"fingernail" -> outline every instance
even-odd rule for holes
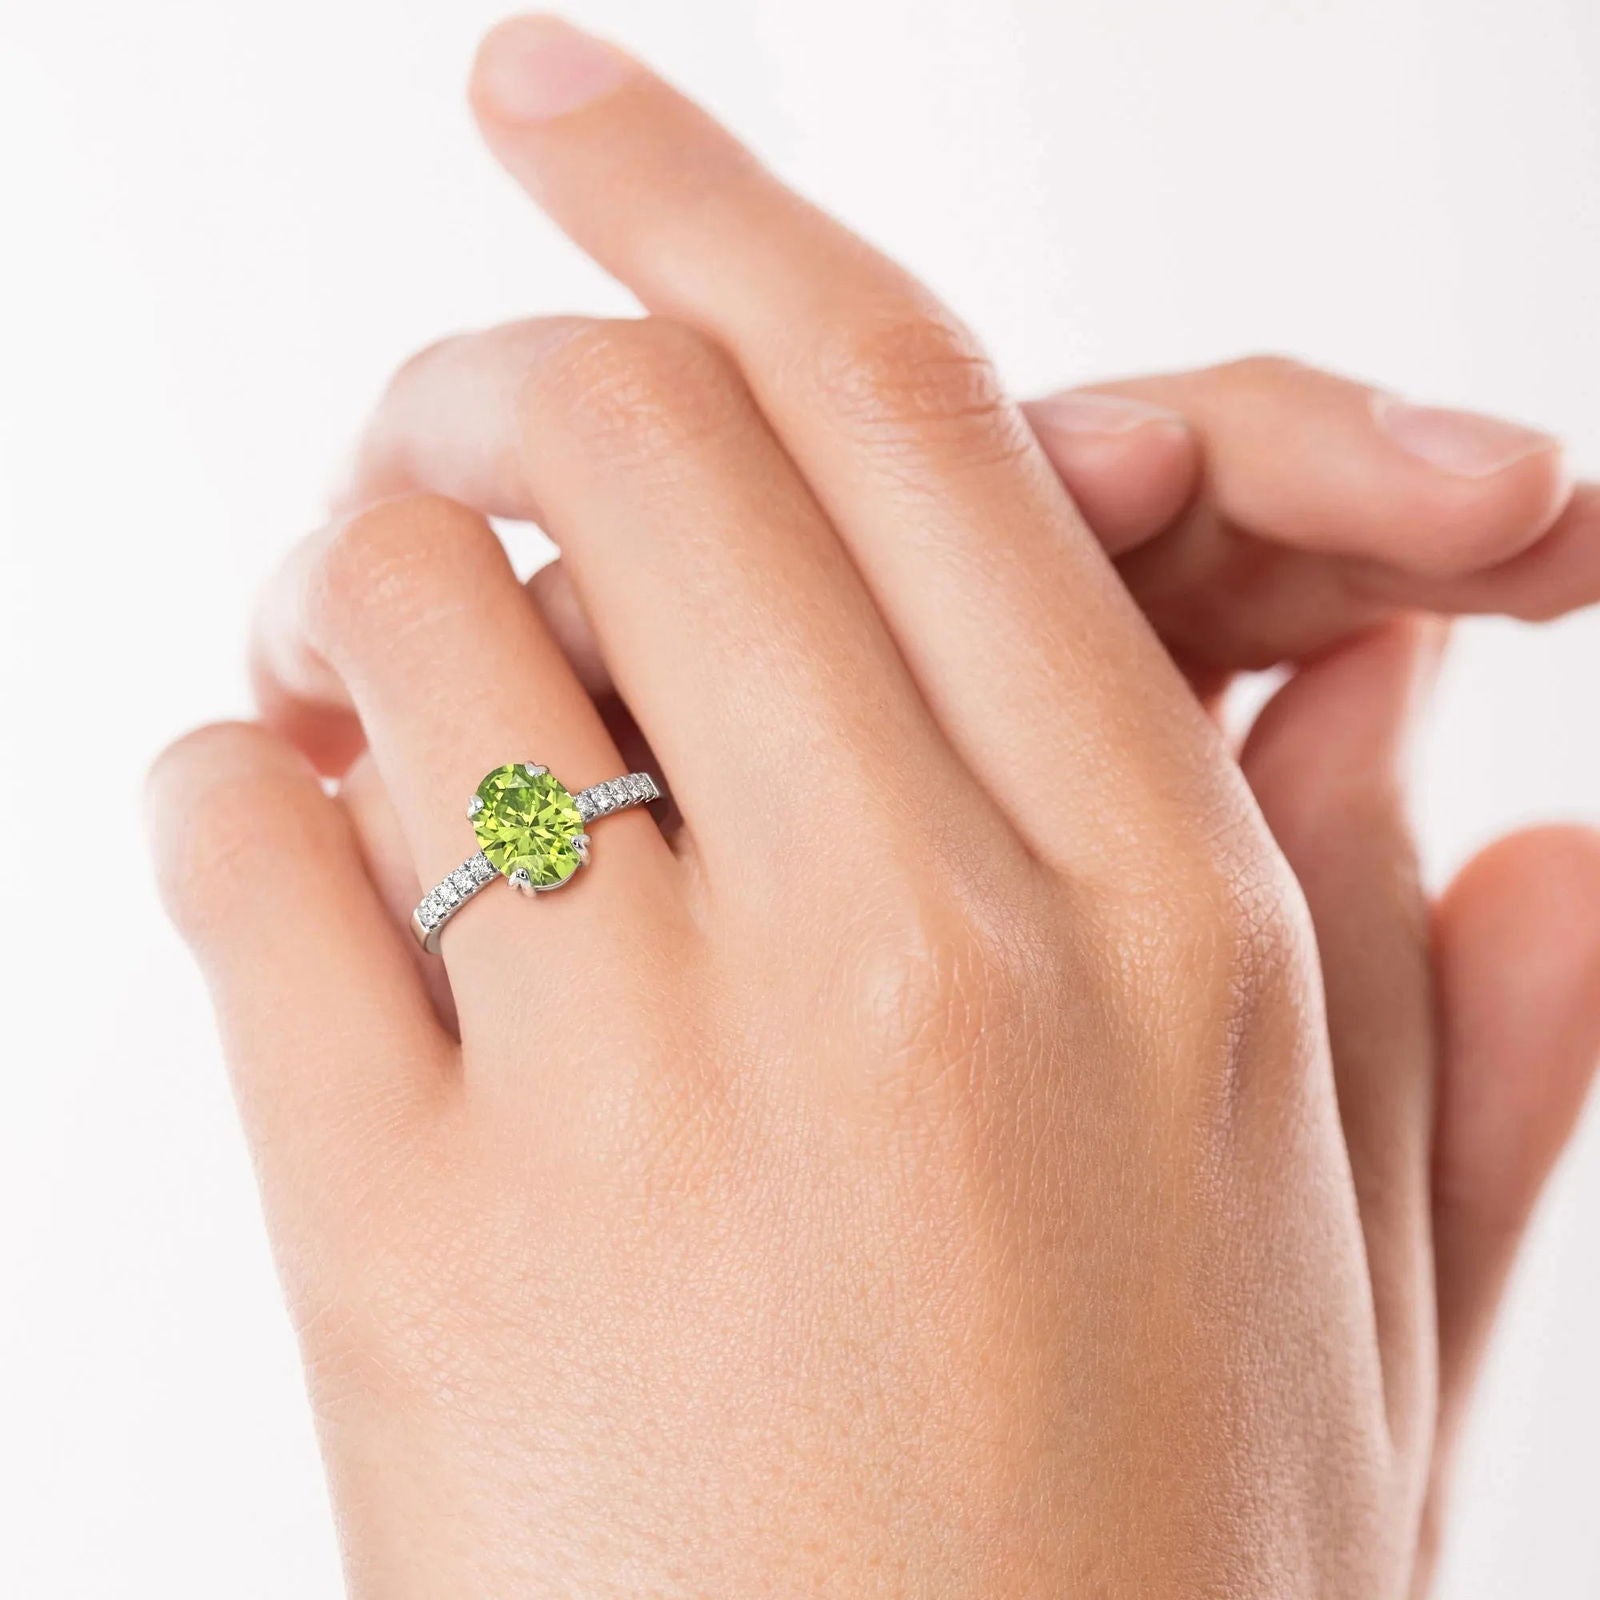
[[[1556,447],[1557,441],[1546,433],[1476,413],[1413,404],[1390,395],[1376,393],[1372,400],[1373,415],[1380,429],[1403,450],[1432,467],[1457,476],[1478,477],[1492,475],[1536,453]]]
[[[1080,391],[1056,395],[1030,404],[1026,409],[1033,419],[1048,429],[1074,434],[1103,436],[1125,434],[1152,423],[1187,426],[1177,412],[1142,401],[1121,396]]]
[[[568,114],[618,89],[639,71],[636,63],[622,52],[555,17],[538,15],[512,18],[496,27],[483,43],[478,72],[478,87],[488,106],[502,118],[516,122],[543,122]]]

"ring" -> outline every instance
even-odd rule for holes
[[[467,804],[467,814],[482,848],[435,886],[420,902],[410,918],[413,934],[428,953],[438,953],[443,926],[466,902],[497,877],[504,877],[523,893],[539,893],[561,887],[590,859],[587,826],[598,818],[661,798],[656,782],[648,773],[631,773],[572,794],[542,764],[515,763],[496,768],[486,775]]]

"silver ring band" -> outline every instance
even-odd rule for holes
[[[444,925],[482,889],[502,875],[481,849],[449,874],[422,898],[411,917],[411,930],[426,952],[437,954]],[[617,812],[661,799],[660,791],[652,775],[638,771],[586,788],[572,796],[573,805],[585,825]],[[586,837],[579,836],[584,847],[583,858],[587,860]],[[528,769],[542,773],[543,768]]]

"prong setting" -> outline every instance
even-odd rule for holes
[[[443,926],[482,889],[503,875],[519,893],[534,895],[562,887],[593,859],[589,824],[610,814],[661,799],[661,790],[650,773],[630,773],[573,793],[552,777],[547,766],[532,762],[511,764],[491,772],[466,803],[465,812],[483,848],[435,885],[416,907],[411,920],[412,933],[427,952],[438,953]],[[508,872],[498,868],[491,851],[501,860],[524,861]],[[531,782],[538,791],[534,796],[517,796]]]

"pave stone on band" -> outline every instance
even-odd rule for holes
[[[588,824],[616,812],[655,801],[662,797],[655,781],[648,773],[630,773],[572,794],[542,766],[535,763],[514,763],[487,774],[467,806],[467,815],[483,847],[437,884],[419,903],[411,918],[412,933],[429,953],[437,953],[444,924],[483,888],[502,875],[523,892],[542,892],[562,886],[589,860]]]

